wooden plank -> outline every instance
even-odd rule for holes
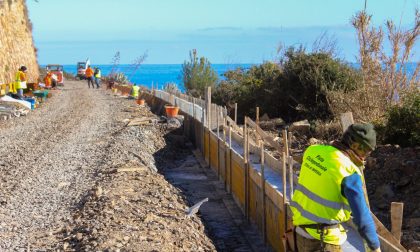
[[[119,168],[115,171],[117,172],[130,172],[143,171],[148,170],[148,168],[144,166],[139,166],[141,167],[133,167]]]
[[[237,109],[238,111],[237,107],[237,103],[235,103],[234,110],[234,121],[237,126]]]
[[[400,243],[401,240],[401,232],[403,216],[403,208],[404,204],[401,202],[392,202],[391,205],[391,232],[394,236]]]
[[[255,129],[263,141],[265,141],[271,146],[275,148],[280,152],[283,150],[282,146],[277,142],[275,141],[273,137],[270,136],[255,123],[250,118],[246,117],[245,119],[246,121],[245,123],[247,124],[254,129]]]
[[[407,251],[399,242],[388,230],[377,218],[372,212],[372,217],[375,223],[377,234],[384,238],[386,240],[391,244],[396,247],[402,251]]]

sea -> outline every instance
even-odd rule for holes
[[[163,88],[166,83],[175,83],[181,92],[186,90],[182,84],[182,64],[142,64],[138,69],[134,69],[132,65],[121,64],[116,67],[113,71],[124,73],[129,78],[130,82],[142,85],[148,87],[155,87]],[[227,71],[234,70],[238,68],[247,69],[251,68],[254,64],[212,64],[212,68],[218,73],[219,80],[224,78],[223,74]],[[113,68],[113,65],[91,65],[94,67],[100,67],[103,77],[110,73]],[[63,65],[65,71],[72,74],[76,75],[76,65]],[[415,70],[417,63],[408,63],[407,71],[411,75]],[[359,68],[358,64],[351,64],[354,68]]]
[[[175,83],[181,91],[185,90],[182,84],[182,64],[145,64],[136,69],[131,65],[118,65],[114,71],[124,73],[129,78],[130,82],[142,85],[150,88],[152,86],[161,88],[168,83]],[[223,79],[223,74],[227,71],[239,68],[248,69],[254,64],[212,64],[212,68],[215,70],[219,77],[219,79]],[[102,76],[105,76],[111,72],[113,65],[92,65],[92,67],[100,67]],[[64,71],[75,75],[77,72],[76,65],[63,65]]]

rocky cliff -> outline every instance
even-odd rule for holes
[[[15,73],[21,65],[25,65],[28,69],[28,82],[35,82],[39,76],[39,72],[35,47],[32,36],[32,25],[28,16],[28,12],[25,0],[0,0],[0,83],[8,83],[13,81]]]

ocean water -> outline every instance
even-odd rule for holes
[[[122,72],[129,78],[130,82],[150,87],[151,87],[153,83],[155,88],[157,85],[161,88],[167,83],[171,82],[176,83],[181,91],[185,90],[184,89],[182,84],[182,79],[181,75],[182,65],[180,64],[145,64],[141,66],[135,71],[131,65],[119,65],[115,71]],[[233,70],[239,67],[247,69],[253,65],[251,64],[212,64],[213,69],[216,71],[220,79],[222,79],[225,72],[229,70]],[[96,65],[92,64],[93,67],[99,67],[101,70],[102,76],[109,74],[112,69],[112,65]],[[76,65],[64,65],[64,70],[69,73],[76,74]]]
[[[168,82],[176,83],[181,91],[184,91],[184,89],[181,76],[182,64],[145,64],[140,66],[137,70],[134,70],[131,65],[119,65],[116,70],[116,71],[125,73],[131,82],[149,87],[149,88],[153,86],[161,88]],[[246,69],[248,69],[254,65],[252,64],[212,64],[213,69],[217,72],[219,79],[223,79],[223,75],[226,71],[235,69],[239,67]],[[102,76],[108,75],[112,68],[112,65],[91,65],[94,67],[99,67],[102,72]],[[64,70],[69,73],[76,74],[76,65],[64,65]],[[416,67],[416,63],[407,63],[407,70],[409,74],[413,73]],[[359,68],[358,64],[351,64],[354,68]]]

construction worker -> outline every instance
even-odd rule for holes
[[[15,80],[15,89],[17,93],[18,96],[22,98],[23,96],[23,89],[25,89],[27,88],[26,83],[26,74],[27,70],[26,66],[21,66],[17,72],[16,71]]]
[[[137,99],[139,95],[139,93],[140,87],[135,84],[133,84],[131,92],[131,97],[135,99]]]
[[[52,76],[51,72],[48,71],[45,77],[44,78],[44,83],[46,88],[51,88],[52,80],[51,76]]]
[[[93,68],[95,69],[94,74],[95,82],[98,89],[100,86],[101,72],[100,68],[97,67]]]
[[[93,79],[94,72],[90,66],[89,65],[85,72],[86,78],[88,82],[88,85],[89,89],[91,84],[93,89],[94,88],[94,84]]]
[[[364,160],[376,146],[376,134],[371,124],[352,124],[345,132],[341,140],[334,142],[330,145],[312,145],[305,151],[298,182],[292,197],[291,207],[293,214],[293,223],[295,227],[297,248],[298,252],[309,251],[342,251],[340,245],[344,243],[347,238],[345,229],[339,224],[349,220],[353,215],[353,221],[358,228],[359,233],[372,251],[380,251],[380,245],[373,219],[365,198],[363,187],[364,179],[361,172]]]

